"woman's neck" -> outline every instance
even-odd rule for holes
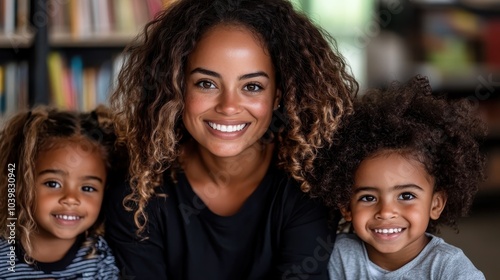
[[[232,215],[239,210],[246,200],[254,191],[259,185],[267,172],[273,158],[274,144],[263,145],[258,143],[237,156],[225,158],[217,157],[200,147],[190,146],[185,146],[181,156],[180,163],[193,190],[211,211],[222,216]]]
[[[274,149],[274,144],[265,144],[256,143],[256,144],[235,157],[225,157],[223,158],[215,156],[203,148],[195,145],[185,145],[181,157],[180,164],[190,182],[199,182],[210,183],[219,188],[227,188],[240,187],[242,183],[250,181],[256,181],[260,182],[266,173],[272,160]]]

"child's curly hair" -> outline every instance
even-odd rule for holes
[[[0,132],[0,165],[2,169],[0,173],[0,197],[4,199],[0,205],[0,237],[7,240],[10,235],[10,231],[7,227],[9,215],[8,209],[9,205],[5,203],[9,193],[15,188],[16,240],[21,242],[26,253],[25,258],[28,262],[32,262],[30,256],[33,250],[30,236],[38,229],[34,216],[36,205],[35,189],[36,169],[35,163],[40,153],[56,146],[63,140],[88,141],[92,148],[99,149],[108,169],[107,186],[113,181],[121,180],[118,172],[113,172],[124,158],[123,152],[121,158],[114,156],[119,154],[115,145],[116,137],[114,130],[113,118],[109,110],[105,106],[100,106],[90,113],[81,113],[64,111],[44,106],[37,106],[31,110],[17,113],[8,120]],[[103,234],[103,214],[87,232],[87,237],[95,241],[95,236]],[[83,245],[91,247],[88,258],[95,254],[94,242],[87,242]],[[15,183],[9,187],[9,177],[9,173],[15,174]],[[13,167],[9,172],[8,166]]]
[[[200,39],[207,30],[221,24],[242,26],[251,30],[262,43],[272,60],[276,73],[277,84],[282,93],[281,106],[276,112],[266,137],[277,142],[277,163],[300,183],[305,192],[312,187],[305,179],[307,173],[311,171],[318,149],[331,143],[333,134],[338,127],[341,116],[351,111],[352,99],[358,89],[358,85],[336,47],[335,41],[325,32],[314,24],[305,16],[295,11],[291,3],[285,0],[181,0],[175,2],[146,27],[141,42],[128,47],[129,58],[120,74],[117,89],[111,98],[111,104],[117,112],[118,122],[124,124],[120,134],[120,140],[127,144],[131,163],[129,169],[133,193],[125,198],[125,203],[134,202],[137,206],[134,217],[139,233],[143,230],[147,218],[144,212],[145,205],[162,179],[161,174],[169,168],[175,167],[182,142],[190,137],[183,128],[181,117],[184,103],[186,60]]]
[[[484,170],[486,157],[479,147],[486,135],[486,124],[479,119],[470,102],[463,100],[449,100],[432,95],[428,81],[426,77],[417,76],[405,85],[395,82],[386,90],[371,90],[354,102],[354,114],[348,116],[338,132],[334,145],[330,148],[324,150],[315,165],[314,175],[311,179],[319,187],[312,190],[312,194],[322,198],[331,209],[348,206],[351,197],[355,171],[363,160],[385,150],[407,155],[421,162],[427,171],[435,180],[435,191],[444,191],[447,196],[447,203],[438,221],[430,221],[427,232],[437,232],[437,226],[442,224],[457,229],[457,219],[467,214],[480,182],[485,179]]]

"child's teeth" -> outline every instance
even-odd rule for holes
[[[63,215],[56,215],[56,218],[66,220],[79,220],[80,218],[79,216]]]
[[[390,229],[375,229],[375,232],[378,233],[389,234],[394,233],[398,233],[402,231],[402,228],[392,228]]]

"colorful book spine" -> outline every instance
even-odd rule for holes
[[[59,108],[66,108],[66,98],[64,93],[62,81],[64,76],[63,71],[63,60],[60,53],[56,52],[53,52],[48,55],[47,63],[49,71],[49,79],[51,91],[51,96],[53,105]]]

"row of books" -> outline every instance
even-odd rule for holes
[[[49,54],[47,62],[50,88],[50,105],[63,109],[86,111],[92,110],[99,104],[108,104],[108,98],[115,87],[118,74],[126,58],[122,53],[98,65],[86,66],[81,56],[74,56],[67,58],[57,51]],[[11,62],[0,64],[0,117],[7,117],[18,111],[29,107],[28,102],[28,64],[25,60],[20,62]]]
[[[0,116],[9,116],[17,111],[28,107],[28,64],[25,60],[20,62],[8,62],[0,65]]]
[[[500,17],[485,18],[475,13],[459,8],[449,7],[451,8],[425,12],[423,19],[423,34],[424,50],[426,55],[426,59],[442,73],[454,75],[462,72],[466,72],[477,64],[481,64],[489,69],[500,70],[500,52],[498,51],[500,46]]]
[[[174,0],[67,0],[63,1],[59,0],[50,0],[48,10],[50,21],[50,31],[57,34],[71,34],[72,37],[79,38],[83,38],[91,36],[104,36],[112,34],[136,34],[142,26],[151,20],[162,10]]]
[[[49,71],[49,76],[51,99],[53,105],[60,108],[83,111],[91,110],[99,104],[107,104],[109,96],[115,87],[118,74],[126,58],[122,53],[97,65],[86,65],[81,56],[77,55],[70,57],[65,57],[59,52],[53,52],[49,54],[47,62]]]
[[[30,0],[0,0],[0,34],[10,35],[16,33],[27,33],[29,26],[29,22]]]

